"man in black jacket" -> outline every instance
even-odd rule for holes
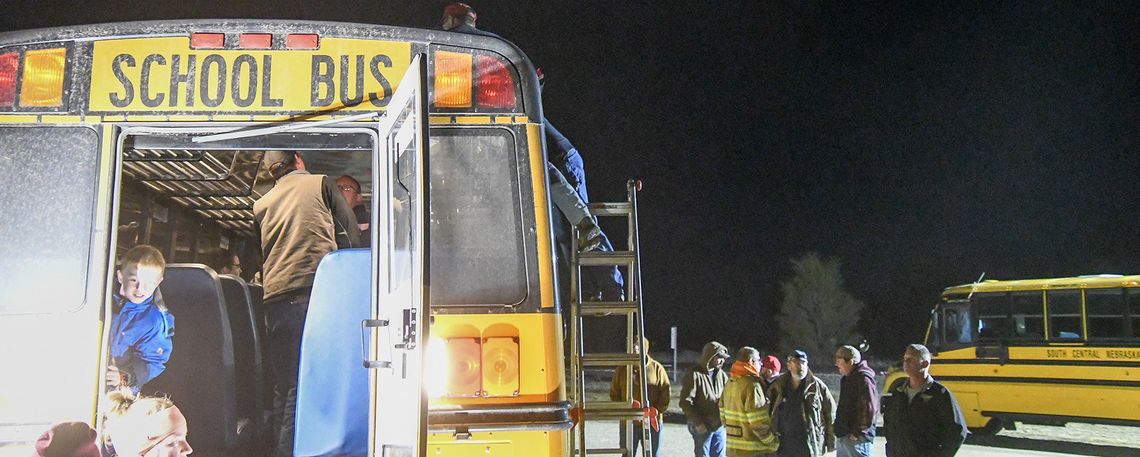
[[[933,379],[929,373],[931,355],[928,349],[920,344],[910,344],[904,353],[903,367],[909,378],[894,383],[890,388],[891,395],[885,408],[885,425],[889,431],[886,447],[887,457],[953,457],[968,434],[965,419],[952,393],[944,386]]]

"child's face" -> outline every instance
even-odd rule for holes
[[[130,266],[118,271],[118,279],[121,284],[120,294],[126,299],[132,303],[138,304],[144,301],[153,295],[163,278],[163,273],[161,269],[155,267],[145,266]]]

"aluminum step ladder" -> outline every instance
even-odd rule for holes
[[[645,369],[646,359],[645,350],[634,352],[634,344],[640,346],[644,332],[637,208],[637,194],[641,187],[640,181],[628,180],[627,185],[627,201],[612,203],[590,203],[589,207],[592,214],[598,217],[626,217],[628,224],[627,250],[610,252],[592,251],[583,253],[573,252],[570,260],[571,284],[571,343],[570,372],[572,376],[571,400],[574,407],[575,426],[572,430],[570,455],[581,457],[600,455],[633,457],[634,429],[635,421],[646,431],[650,426],[650,408],[633,408],[634,399],[645,406],[647,394]],[[626,301],[585,301],[582,292],[582,269],[591,267],[626,267],[625,290]],[[585,353],[583,330],[592,319],[607,316],[626,316],[624,352],[614,353]],[[586,395],[586,374],[587,370],[625,370],[625,380],[632,380],[632,376],[638,376],[640,389],[633,391],[634,382],[627,382],[623,401],[611,401],[590,401]],[[621,433],[626,444],[624,448],[604,448],[588,447],[586,440],[586,428],[592,424],[596,426],[598,421],[622,421]],[[650,457],[650,433],[642,433],[639,456]],[[572,239],[577,240],[579,236],[575,227]]]

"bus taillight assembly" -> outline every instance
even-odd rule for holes
[[[515,109],[518,105],[517,83],[509,66],[501,59],[493,55],[441,50],[435,50],[434,56],[433,107],[450,109],[463,108],[487,109],[495,111]]]
[[[441,387],[428,390],[434,395],[455,398],[490,397],[511,397],[519,395],[520,387],[519,341],[517,337],[502,337],[472,338],[462,337],[443,340],[433,340],[429,345],[429,358],[426,362],[429,367],[440,367],[432,370],[430,377],[439,377],[443,379]],[[442,351],[432,348],[437,344],[442,345]],[[431,360],[438,357],[443,360]]]
[[[20,105],[26,107],[57,107],[62,105],[64,76],[66,67],[66,49],[62,48],[31,50],[25,52],[22,86],[20,92]]]

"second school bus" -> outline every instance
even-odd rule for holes
[[[261,290],[247,278],[219,276],[208,265],[222,250],[235,250],[248,266],[258,264],[258,239],[250,207],[272,184],[260,162],[266,150],[296,150],[314,173],[355,176],[370,199],[371,249],[334,252],[318,273],[309,323],[328,327],[308,333],[302,355],[301,394],[320,395],[326,405],[343,405],[320,424],[300,417],[297,448],[304,455],[345,453],[461,455],[564,455],[571,424],[564,383],[562,334],[546,183],[541,102],[534,67],[516,47],[498,39],[387,26],[296,21],[207,20],[105,24],[0,34],[0,171],[4,176],[0,212],[0,366],[22,376],[0,376],[0,455],[27,455],[31,442],[54,421],[77,420],[98,424],[117,256],[135,243],[158,246],[171,264],[161,289],[176,320],[174,347],[166,372],[154,381],[186,414],[196,455],[256,455],[248,443],[265,433],[258,311]],[[307,373],[326,373],[346,387],[307,384]],[[326,316],[351,315],[347,325],[314,317],[324,306],[342,307]]]

